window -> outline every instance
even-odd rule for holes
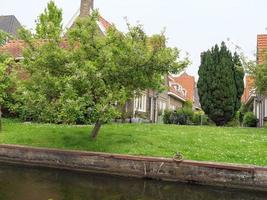
[[[170,105],[170,109],[172,110],[176,110],[176,107],[174,105]]]
[[[164,111],[163,112],[166,110],[166,103],[161,101],[160,100],[159,107],[160,111]]]
[[[146,112],[146,95],[142,95],[138,97],[135,97],[134,104],[135,111],[144,112]]]

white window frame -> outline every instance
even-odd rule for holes
[[[174,105],[170,105],[170,110],[173,110],[171,111],[176,110],[176,107]]]
[[[146,103],[147,97],[144,93],[143,95],[136,97],[135,97],[134,101],[134,105],[135,111],[142,112],[146,112]]]
[[[160,106],[160,110],[164,112],[166,109],[166,102],[160,101],[159,108]]]

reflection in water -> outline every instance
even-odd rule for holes
[[[65,171],[25,168],[16,166],[8,166],[0,163],[0,200],[267,200],[267,193],[254,192],[256,193],[233,190],[221,190],[217,188],[212,188],[196,186],[192,186],[180,184],[145,180],[123,178],[90,174],[84,174]]]

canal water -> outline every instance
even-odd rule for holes
[[[267,200],[267,193],[259,192],[253,192],[237,190],[227,190],[216,188],[205,187],[174,183],[145,180],[107,176],[92,174],[77,173],[73,172],[47,169],[40,169],[17,166],[13,166],[0,163],[0,200]]]

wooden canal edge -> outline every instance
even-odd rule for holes
[[[241,165],[220,163],[189,161],[191,160],[176,161],[172,159],[165,158],[147,157],[125,155],[79,151],[75,151],[52,149],[29,147],[13,145],[0,145],[0,162],[24,165],[29,166],[46,167],[51,168],[72,170],[77,171],[98,173],[130,177],[145,178],[168,181],[190,183],[202,185],[226,187],[231,188],[247,189],[263,191],[267,191],[267,167],[259,167],[251,165]]]

